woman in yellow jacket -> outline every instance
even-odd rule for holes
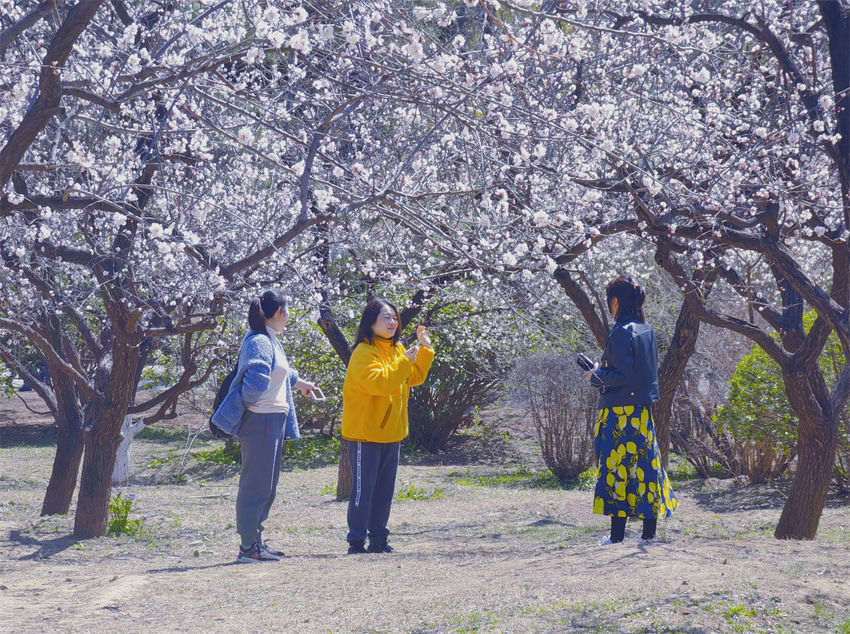
[[[386,528],[392,503],[401,442],[408,434],[408,418],[407,407],[410,387],[423,384],[435,355],[425,326],[417,327],[418,343],[406,351],[400,341],[400,316],[395,306],[383,299],[372,299],[364,309],[343,386],[343,404],[342,435],[350,447],[353,483],[348,509],[348,553],[392,552],[387,540],[389,532]],[[364,547],[367,534],[369,538],[368,550]]]

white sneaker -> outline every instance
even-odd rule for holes
[[[644,538],[640,535],[635,536],[635,541],[639,544],[647,545],[652,544],[659,542],[657,535],[651,538]]]
[[[616,543],[612,541],[610,536],[608,536],[599,542],[600,547],[601,546],[611,545]]]

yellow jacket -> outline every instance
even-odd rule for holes
[[[413,364],[405,355],[405,349],[400,343],[393,347],[391,341],[375,336],[372,344],[361,342],[354,348],[348,365],[343,388],[343,412],[341,434],[347,440],[383,443],[399,442],[408,435],[408,416],[407,409],[410,387],[422,384],[425,380],[434,357],[433,349],[421,346]]]

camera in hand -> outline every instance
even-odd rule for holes
[[[586,355],[582,353],[578,353],[576,358],[576,362],[579,367],[584,371],[589,371],[593,369],[594,365],[594,361]]]

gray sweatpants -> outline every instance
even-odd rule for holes
[[[236,524],[242,547],[246,549],[259,541],[263,526],[275,496],[279,478],[284,440],[283,436],[284,414],[260,414],[247,411],[238,435],[241,446],[241,457],[242,463],[236,505]]]
[[[399,459],[400,443],[377,443],[357,441],[348,441],[351,453],[352,481],[353,485],[348,507],[348,543],[364,542],[368,533],[370,544],[385,544],[389,533],[386,527],[390,513]]]

